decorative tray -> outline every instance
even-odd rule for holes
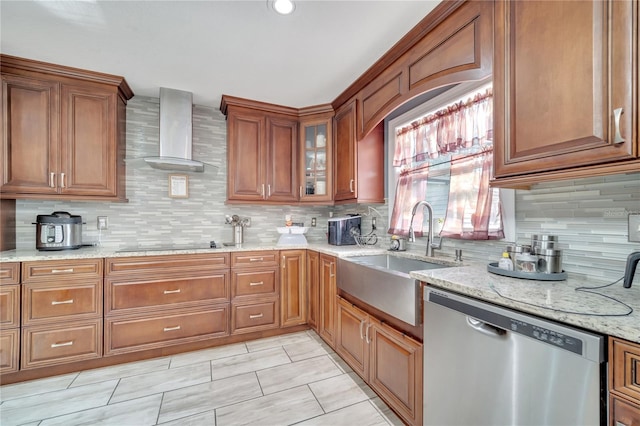
[[[567,273],[563,271],[559,273],[553,273],[549,274],[547,273],[529,272],[513,271],[499,268],[497,262],[487,264],[487,271],[495,274],[514,278],[534,280],[547,281],[559,281],[567,279]]]

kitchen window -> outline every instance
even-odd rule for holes
[[[488,187],[493,168],[492,113],[493,102],[490,82],[483,82],[459,85],[399,116],[390,120],[388,124],[388,166],[390,205],[390,219],[389,234],[408,235],[412,207],[420,200],[427,200],[433,207],[435,234],[443,237],[475,240],[504,239],[503,212],[504,191]],[[416,236],[422,236],[422,209],[418,209],[414,221]],[[507,200],[512,199],[514,194],[508,194]]]

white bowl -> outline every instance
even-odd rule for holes
[[[278,233],[283,234],[304,234],[308,231],[308,227],[305,227],[293,226],[291,227],[277,227],[277,229]]]

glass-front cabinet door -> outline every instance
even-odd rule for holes
[[[331,201],[332,187],[332,175],[331,160],[332,156],[331,141],[331,117],[319,120],[301,120],[301,141],[302,151],[301,166],[303,169],[300,174],[301,178],[300,195],[300,200],[304,202],[320,202]]]

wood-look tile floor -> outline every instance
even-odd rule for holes
[[[166,425],[208,426],[245,425],[402,425],[401,421],[349,367],[311,330],[286,335],[103,368],[4,386],[0,386],[0,426],[19,425],[40,426],[61,425],[115,425],[119,426]]]

